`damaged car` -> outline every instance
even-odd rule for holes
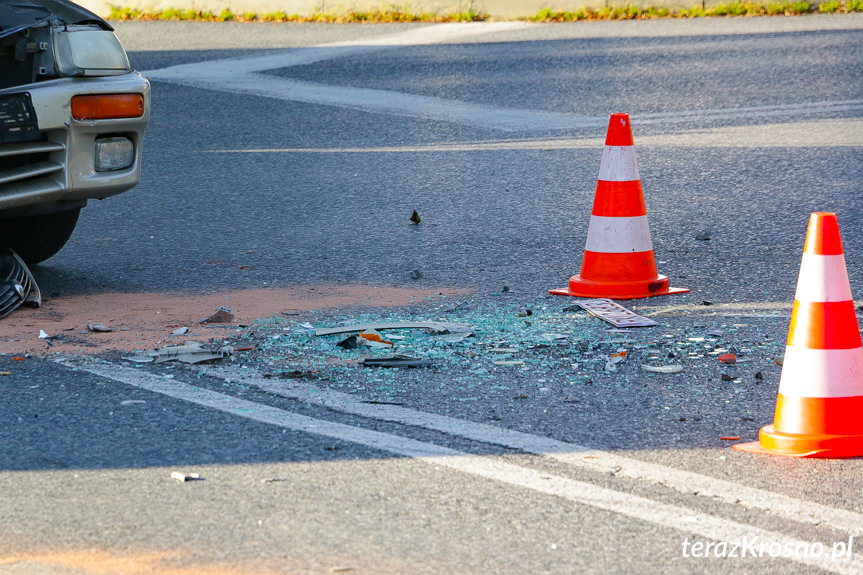
[[[63,0],[5,0],[0,3],[0,246],[14,249],[28,265],[48,259],[64,246],[76,226],[80,210],[92,199],[101,199],[129,190],[140,181],[142,142],[150,111],[150,83],[131,67],[126,53],[108,22],[76,4]]]

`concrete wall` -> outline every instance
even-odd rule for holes
[[[597,7],[605,5],[605,0],[411,0],[397,1],[375,0],[77,0],[78,3],[99,14],[105,16],[109,14],[111,5],[150,10],[162,10],[166,8],[208,10],[216,13],[226,8],[237,14],[249,12],[262,13],[284,12],[288,14],[310,15],[315,12],[340,13],[355,11],[395,8],[416,13],[428,12],[445,14],[469,11],[485,13],[492,17],[507,18],[530,16],[545,8],[557,10],[573,10],[585,6]],[[614,3],[626,4],[631,2],[619,1]]]

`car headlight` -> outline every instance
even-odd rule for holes
[[[63,76],[101,76],[122,74],[130,71],[130,65],[125,51],[113,32],[86,27],[75,28],[70,26],[63,29],[55,29],[54,34],[54,56],[57,72]]]
[[[95,155],[94,162],[96,172],[114,171],[124,169],[129,167],[133,164],[135,157],[134,144],[129,138],[122,136],[106,136],[95,139]]]

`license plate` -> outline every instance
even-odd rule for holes
[[[26,93],[0,95],[0,144],[34,141],[41,139],[36,115],[30,95]]]
[[[660,325],[655,321],[639,315],[609,299],[602,298],[577,302],[580,307],[591,314],[617,327],[642,327]]]

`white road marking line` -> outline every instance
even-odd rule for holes
[[[853,512],[799,499],[696,473],[634,459],[606,451],[490,425],[420,411],[400,406],[363,403],[361,398],[349,394],[321,389],[299,381],[279,381],[264,377],[250,369],[229,369],[209,367],[204,370],[207,375],[253,386],[267,392],[363,417],[429,429],[455,436],[544,456],[582,468],[600,472],[613,472],[618,476],[653,482],[683,493],[718,499],[726,503],[759,509],[780,517],[798,522],[827,526],[855,535],[863,535],[863,515]]]
[[[804,114],[850,112],[863,110],[863,98],[853,100],[825,101],[808,102],[799,104],[786,104],[742,107],[736,108],[695,110],[640,114],[630,114],[631,118],[641,124],[662,124],[694,121],[717,120],[758,119],[794,116]]]
[[[830,148],[863,147],[863,119],[858,118],[804,121],[724,127],[705,130],[694,130],[658,135],[636,135],[635,142],[637,148],[655,147],[678,148]],[[324,154],[347,153],[433,153],[507,151],[541,151],[587,149],[603,149],[604,138],[585,138],[537,137],[474,141],[448,142],[422,145],[336,148],[284,148],[203,150],[207,153],[289,153],[298,154],[311,153]]]
[[[188,86],[318,105],[323,105],[372,113],[461,124],[504,131],[571,130],[602,127],[608,122],[606,118],[593,117],[551,112],[505,108],[386,90],[325,85],[258,74],[233,73],[225,76],[190,76],[179,79],[168,79],[157,75],[149,76],[151,80],[164,80]]]
[[[491,33],[521,29],[530,25],[522,22],[501,22],[434,25],[374,39],[337,43],[265,54],[260,56],[225,59],[173,66],[144,72],[146,78],[194,87],[359,110],[366,112],[465,124],[501,130],[572,129],[602,126],[605,119],[564,114],[491,107],[484,105],[392,91],[324,85],[260,74],[268,70],[289,68],[344,57],[400,47],[423,45],[473,38]]]
[[[670,148],[832,148],[863,147],[863,118],[847,118],[845,119],[802,121],[744,126],[725,127],[706,130],[688,130],[670,134],[637,136],[635,145],[639,148],[659,147]],[[605,138],[587,138],[537,137],[474,141],[446,142],[422,145],[330,148],[274,148],[201,150],[205,153],[244,154],[358,154],[482,152],[491,151],[543,151],[589,149],[603,149]]]
[[[529,140],[517,139],[505,141],[472,142],[454,142],[424,145],[334,148],[274,148],[202,150],[207,153],[219,153],[242,154],[260,153],[265,154],[287,153],[302,154],[306,153],[329,154],[358,153],[415,153],[499,151],[537,150],[542,151],[572,149],[593,149],[602,147],[604,139],[595,138],[580,140]]]
[[[448,448],[399,436],[309,417],[205,389],[131,368],[89,361],[77,362],[67,359],[57,359],[57,363],[152,392],[256,421],[294,430],[346,441],[492,480],[554,496],[661,526],[717,541],[732,542],[755,538],[775,543],[787,549],[807,548],[811,543],[776,532],[709,515],[698,511],[596,486],[591,483],[579,481],[508,463],[486,456],[476,456]],[[853,556],[834,559],[827,554],[818,557],[792,556],[789,560],[845,575],[858,575],[863,572],[863,556]]]
[[[607,117],[579,115],[568,113],[501,107],[386,90],[326,85],[254,73],[245,73],[235,61],[228,67],[208,73],[189,70],[175,76],[158,71],[146,73],[148,78],[192,87],[357,110],[363,112],[456,123],[501,131],[531,131],[578,130],[607,127]],[[689,113],[629,114],[636,124],[671,124],[712,120],[733,120],[796,116],[802,114],[830,113],[863,110],[863,100],[841,102],[816,102],[806,105],[785,105],[690,111]]]
[[[141,72],[147,77],[182,79],[187,75],[199,74],[224,76],[232,73],[250,73],[312,64],[339,58],[371,53],[392,48],[438,44],[478,38],[488,34],[528,28],[530,24],[522,22],[498,22],[494,23],[456,23],[431,25],[393,34],[373,38],[321,44],[307,47],[266,51],[260,55],[245,56],[178,65]]]
[[[500,427],[421,411],[399,406],[364,403],[361,397],[334,391],[320,389],[300,381],[278,381],[264,377],[252,369],[242,369],[205,367],[202,372],[214,378],[242,383],[270,393],[354,415],[442,432],[454,436],[543,456],[591,471],[606,473],[614,472],[617,476],[652,482],[682,493],[716,499],[725,503],[758,509],[795,522],[826,526],[854,535],[863,535],[863,515],[704,475],[631,458],[602,450]],[[111,366],[102,370],[106,377],[112,377],[112,370],[124,370],[116,373],[128,373],[129,367]],[[92,372],[93,363],[86,363],[86,369]],[[75,363],[63,363],[75,367]],[[130,370],[136,376],[140,372]]]
[[[575,130],[605,127],[608,117],[492,106],[387,90],[325,85],[261,74],[268,70],[282,69],[399,47],[425,45],[473,38],[490,33],[522,29],[530,24],[517,22],[463,24],[434,25],[373,39],[338,43],[273,52],[258,56],[223,59],[174,66],[143,72],[149,79],[200,88],[384,114],[463,124],[484,128],[511,131],[530,131]],[[669,124],[689,122],[795,116],[800,114],[849,112],[863,110],[863,99],[797,104],[639,114],[631,114],[633,120],[640,124]]]

